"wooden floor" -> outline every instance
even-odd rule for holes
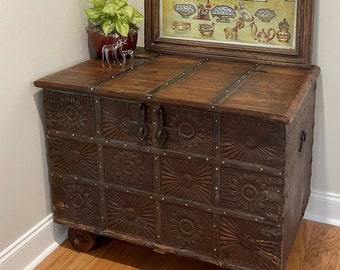
[[[67,240],[39,265],[35,270],[103,270],[107,269],[118,270],[217,270],[222,270],[222,268],[206,263],[191,259],[185,258],[170,254],[163,255],[156,253],[151,249],[117,240],[102,238],[94,249],[87,253],[82,253],[74,250]],[[336,227],[319,223],[303,220],[293,249],[289,258],[286,270],[340,270],[340,227]]]

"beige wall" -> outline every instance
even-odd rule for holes
[[[0,252],[47,216],[50,212],[48,181],[45,154],[45,146],[41,116],[41,96],[40,89],[35,88],[32,84],[35,79],[88,58],[85,29],[86,19],[82,14],[87,1],[53,0],[26,0],[24,1],[0,1],[0,82],[1,86],[0,95],[0,230]]]
[[[340,16],[336,15],[336,11],[340,9],[340,2],[331,0],[316,0],[316,14],[314,52],[314,63],[320,66],[322,71],[317,92],[316,119],[315,134],[314,161],[312,183],[312,188],[316,191],[334,193],[340,196],[340,183],[339,179],[340,173],[340,99],[339,69],[340,57],[340,52],[339,48],[340,40],[340,31],[338,27],[340,24]]]
[[[32,82],[42,76],[79,62],[88,58],[86,34],[84,28],[87,22],[83,12],[86,6],[86,0],[71,1],[67,0],[27,0],[23,1],[0,1],[0,81],[1,85],[0,96],[0,230],[0,252],[7,247],[50,213],[48,180],[46,164],[44,134],[41,119],[41,91],[33,87]],[[312,185],[314,190],[340,194],[340,182],[338,178],[340,174],[340,126],[339,107],[340,95],[338,74],[340,55],[339,45],[340,41],[339,29],[340,17],[335,15],[340,8],[340,2],[328,0],[317,0],[316,19],[316,36],[314,62],[322,67],[322,74],[318,88],[314,160]],[[130,0],[130,3],[143,10],[143,0]],[[138,44],[143,46],[143,26]]]

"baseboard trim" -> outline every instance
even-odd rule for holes
[[[340,195],[336,194],[316,191],[313,191],[309,200],[309,203],[306,210],[304,218],[310,220],[314,221],[328,224],[338,226],[340,227]]]
[[[33,269],[56,248],[66,239],[66,229],[64,226],[58,225],[53,222],[52,213],[35,226],[13,243],[10,246],[0,253],[0,270],[23,270],[21,269],[29,270]]]

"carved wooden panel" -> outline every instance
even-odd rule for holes
[[[97,154],[97,146],[94,144],[88,143],[72,140],[53,137],[49,137],[49,156],[50,170],[66,174],[83,177],[94,180],[98,179]]]
[[[171,158],[161,158],[161,193],[165,195],[176,197],[207,204],[212,204],[212,188],[213,170],[212,165],[203,163]]]
[[[257,173],[244,171],[228,168],[221,168],[221,174],[220,205],[228,209],[233,209],[254,215],[258,215],[263,217],[267,220],[277,223],[282,221],[284,199],[283,194],[284,193],[283,180],[278,178],[275,178]]]
[[[142,122],[145,121],[145,132],[148,132],[147,123],[151,120],[147,119],[150,112],[145,112],[144,116],[141,115],[139,103],[134,103],[115,100],[106,99],[102,99],[101,103],[102,109],[101,111],[102,115],[102,132],[104,137],[111,139],[128,142],[133,142],[137,143],[141,140],[141,136],[145,135],[146,136],[151,134],[139,134],[139,128]]]
[[[272,227],[258,223],[240,219],[227,217],[221,217],[220,222],[220,256],[224,261],[224,266],[233,265],[237,265],[237,269],[268,270],[279,270],[280,268],[281,245],[282,237],[281,232],[278,228]]]
[[[211,155],[213,151],[213,115],[208,113],[203,113],[199,111],[173,107],[165,107],[164,114],[164,126],[168,135],[167,143],[166,144],[168,149],[202,154],[207,155]]]
[[[79,181],[75,182],[70,182],[56,176],[52,178],[52,196],[54,211],[54,215],[55,219],[60,220],[67,220],[74,223],[78,223],[90,226],[96,226],[99,221],[99,207],[99,194],[98,187],[92,184],[83,183]]]
[[[110,183],[117,184],[140,189],[148,191],[153,191],[154,184],[153,183],[153,156],[150,154],[134,151],[130,151],[123,149],[115,148],[107,146],[104,146],[104,177],[106,182]]]
[[[213,225],[213,218],[211,213],[189,207],[176,205],[174,204],[163,203],[161,208],[162,214],[162,231],[161,242],[181,249],[193,250],[197,252],[212,253],[213,249],[212,239],[213,235],[212,231]]]
[[[94,106],[93,97],[83,95],[67,93],[63,93],[51,91],[45,91],[44,94],[45,94],[44,99],[46,119],[46,128],[56,130],[83,134],[91,136],[95,134],[96,129],[95,125]]]
[[[226,158],[258,164],[261,164],[271,166],[284,166],[284,159],[285,131],[283,125],[258,121],[234,117],[222,117],[221,144],[221,155]]]
[[[147,197],[119,192],[112,189],[106,189],[105,195],[106,217],[106,229],[126,233],[147,238],[150,240],[156,238],[155,227],[155,201]]]

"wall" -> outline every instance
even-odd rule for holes
[[[33,86],[33,81],[43,76],[88,58],[88,52],[84,27],[87,21],[83,13],[87,1],[51,0],[26,0],[24,1],[0,1],[0,81],[1,85],[0,96],[0,179],[1,183],[0,192],[0,253],[21,236],[50,214],[49,192],[45,153],[45,144],[41,116],[42,112],[41,103],[41,91]]]
[[[316,11],[317,21],[315,27],[315,34],[314,63],[321,67],[322,72],[317,91],[317,102],[315,139],[313,176],[312,183],[313,189],[323,192],[328,192],[340,194],[340,183],[339,179],[340,171],[340,129],[339,106],[340,96],[339,77],[339,70],[340,52],[339,48],[340,36],[340,31],[337,26],[340,25],[340,16],[334,16],[334,10],[340,10],[340,2],[329,0],[316,0]]]
[[[0,52],[2,52],[0,63],[0,80],[2,88],[0,92],[0,206],[0,254],[18,239],[50,215],[48,180],[46,165],[43,125],[41,121],[41,91],[32,86],[32,82],[42,76],[79,62],[88,58],[86,34],[84,28],[86,21],[83,11],[87,5],[85,0],[72,1],[66,0],[27,0],[23,1],[0,1]],[[334,199],[335,210],[339,210],[340,200],[340,182],[337,178],[340,174],[340,142],[340,124],[338,108],[340,91],[337,85],[340,54],[338,47],[340,36],[338,28],[340,24],[340,17],[335,15],[335,11],[340,9],[340,2],[328,0],[316,0],[315,51],[313,61],[322,68],[317,94],[314,159],[312,183],[314,193],[308,215],[313,217],[313,211],[327,213],[317,202],[319,194],[327,206],[330,198]],[[130,0],[139,10],[143,11],[143,0]],[[139,45],[143,45],[143,27],[141,27]]]

